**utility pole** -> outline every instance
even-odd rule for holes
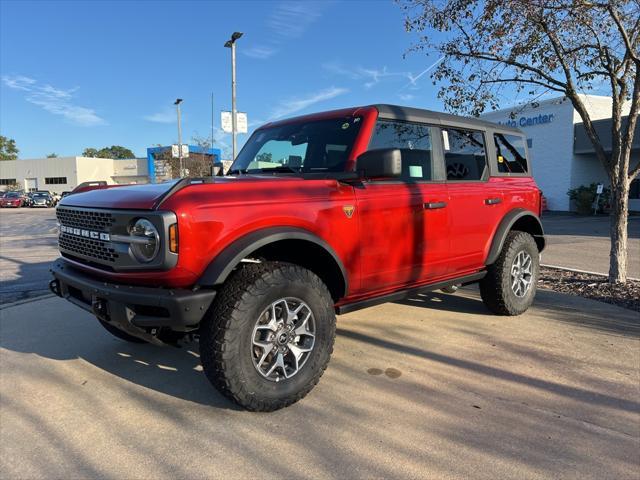
[[[213,128],[214,130],[213,124],[214,120],[213,107],[213,92],[211,92],[211,148],[213,148],[213,140],[215,135],[213,133]]]
[[[236,94],[236,50],[235,45],[237,40],[242,37],[243,33],[241,32],[234,32],[231,37],[224,45],[227,48],[231,48],[231,59],[232,87],[232,156],[232,160],[235,160],[237,151],[237,125]]]
[[[179,98],[173,103],[176,105],[177,113],[178,138],[178,147],[179,169],[180,169],[179,176],[182,178],[184,171],[182,153],[182,147],[181,124],[181,114],[180,105],[183,100]]]

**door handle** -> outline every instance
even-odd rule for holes
[[[493,205],[498,204],[502,202],[502,199],[500,198],[488,198],[483,202],[487,205]]]
[[[445,208],[447,204],[445,203],[447,202],[429,202],[423,204],[424,209],[438,209]]]

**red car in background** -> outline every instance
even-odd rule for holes
[[[10,192],[6,192],[0,199],[0,207],[15,207],[17,208],[25,206],[25,200],[23,194],[19,192],[12,191]]]

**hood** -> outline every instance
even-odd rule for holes
[[[191,186],[196,187],[203,184],[241,184],[249,182],[292,182],[301,180],[295,177],[259,176],[244,175],[237,177],[215,177],[204,179],[179,179],[163,183],[125,186],[116,186],[110,185],[106,188],[101,188],[66,196],[60,201],[59,206],[72,206],[94,208],[127,209],[140,210],[153,210],[164,200],[183,188]]]
[[[154,208],[158,202],[178,184],[179,180],[156,184],[133,185],[125,186],[108,186],[112,188],[101,188],[65,196],[58,205],[65,206],[73,206],[95,208],[128,209],[150,210]]]

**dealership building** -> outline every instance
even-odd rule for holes
[[[5,189],[9,186],[16,184],[26,191],[43,190],[59,193],[69,191],[84,182],[100,180],[112,184],[148,183],[148,170],[147,159],[111,159],[74,156],[72,157],[65,157],[30,159],[23,159],[0,162],[0,189]]]
[[[570,102],[564,96],[541,101],[534,107],[529,104],[495,111],[482,115],[485,120],[520,128],[526,135],[529,154],[532,160],[532,170],[536,181],[546,197],[549,210],[566,211],[573,209],[566,191],[579,186],[598,182],[608,187],[609,183],[607,174],[597,157],[584,129],[581,118]],[[611,155],[611,114],[612,98],[603,96],[585,95],[582,98],[607,153]],[[640,211],[640,180],[636,178],[631,187],[629,209],[633,211]],[[631,157],[631,164],[635,165],[640,157],[640,128],[636,128]]]
[[[16,185],[24,191],[46,190],[51,192],[60,193],[73,190],[77,186],[85,182],[104,181],[108,184],[136,184],[169,180],[172,174],[171,167],[172,146],[147,148],[147,158],[120,159],[98,158],[77,156],[0,161],[0,190],[5,190],[10,186]],[[204,172],[208,175],[211,171],[208,166],[220,166],[221,150],[216,148],[206,149],[196,145],[183,145],[185,169],[199,167],[195,172]],[[222,163],[228,168],[229,162]],[[178,163],[175,158],[173,163]]]

